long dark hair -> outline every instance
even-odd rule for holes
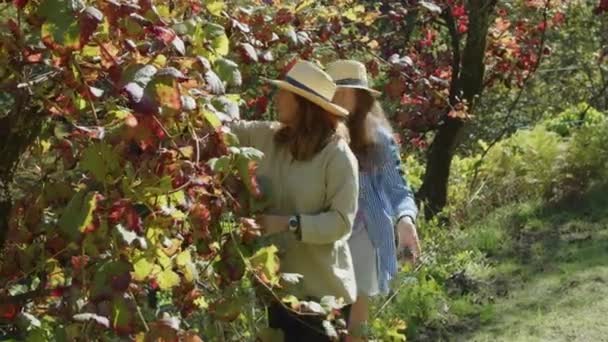
[[[378,101],[367,91],[360,89],[353,89],[357,92],[355,108],[349,117],[347,124],[351,141],[350,145],[351,149],[357,158],[361,168],[367,170],[373,166],[374,158],[374,154],[377,150],[378,142],[378,130],[384,130],[392,134],[392,128],[385,115],[383,110]]]
[[[294,159],[302,161],[309,160],[322,150],[329,142],[341,139],[349,142],[348,130],[341,118],[328,112],[314,103],[300,96],[294,94],[298,111],[296,118],[296,122],[293,127],[283,126],[275,133],[275,141],[280,145],[286,146],[290,151]]]

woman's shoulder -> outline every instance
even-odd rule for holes
[[[395,142],[393,131],[389,128],[380,126],[376,128],[375,132],[377,144],[383,147],[388,147],[394,144]]]
[[[358,167],[357,159],[350,147],[348,141],[343,138],[337,138],[328,143],[323,152],[329,156],[329,160],[333,160],[337,159],[344,163],[352,164]]]

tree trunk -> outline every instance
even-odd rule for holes
[[[460,72],[453,72],[450,98],[451,102],[461,98],[467,101],[470,111],[483,89],[483,80],[485,68],[484,59],[490,16],[497,1],[477,0],[469,0],[467,4],[469,15],[469,27],[462,57],[456,54],[453,69]],[[457,146],[464,127],[464,121],[460,119],[447,117],[439,128],[427,154],[426,172],[423,180],[423,184],[418,193],[418,200],[425,204],[425,214],[427,218],[433,217],[443,209],[447,202],[448,183],[451,163]],[[451,27],[450,31],[452,38],[452,49],[457,53],[459,48],[458,36]]]

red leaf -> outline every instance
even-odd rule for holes
[[[19,307],[15,304],[9,303],[0,303],[0,318],[7,320],[11,320],[15,319],[19,311]]]
[[[605,12],[608,12],[608,0],[600,0],[600,1],[597,8],[594,11],[595,14],[601,14]]]
[[[71,261],[71,263],[74,269],[76,270],[80,270],[84,268],[87,264],[89,260],[89,258],[87,255],[84,255],[80,256],[72,256]]]
[[[276,23],[280,25],[284,25],[292,22],[295,18],[291,11],[286,8],[281,8],[278,12],[276,16]]]
[[[565,14],[562,12],[556,12],[552,19],[552,24],[557,26],[563,24],[565,21]]]
[[[176,33],[172,30],[164,27],[158,26],[153,26],[150,30],[151,33],[158,39],[162,41],[167,44],[171,42],[176,36]]]
[[[13,0],[13,5],[19,9],[21,9],[25,7],[25,6],[28,2],[28,0]]]
[[[59,297],[63,296],[64,293],[66,289],[65,287],[57,287],[59,288],[55,288],[50,291],[50,296],[53,297]]]

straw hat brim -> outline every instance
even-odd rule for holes
[[[345,109],[339,106],[334,104],[327,100],[310,92],[303,89],[297,87],[287,82],[281,80],[263,79],[277,87],[293,93],[302,97],[316,104],[328,112],[337,116],[344,117],[348,116],[349,112]]]
[[[367,91],[375,98],[380,97],[382,93],[381,92],[371,88],[361,85],[337,85],[338,88],[350,88],[359,89]]]

